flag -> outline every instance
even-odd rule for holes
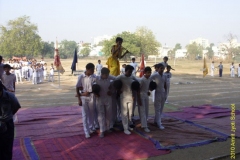
[[[75,52],[73,58],[72,67],[71,65],[72,75],[74,70],[75,72],[76,70],[76,63],[78,63],[77,53],[77,49],[75,49]]]
[[[58,47],[58,43],[56,39],[55,49],[54,60],[54,64],[56,68],[56,70],[60,72],[62,75],[65,71],[62,66],[60,61],[60,57]]]
[[[144,62],[144,56],[143,53],[141,57],[140,68],[140,76],[141,78],[144,74],[145,65]]]
[[[203,77],[205,77],[208,73],[208,68],[206,62],[205,56],[204,55],[203,68]]]

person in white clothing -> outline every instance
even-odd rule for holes
[[[158,73],[159,67],[159,66],[160,65],[156,64],[152,67],[154,67],[154,72],[152,74]],[[154,90],[150,93],[152,93],[152,102],[154,102],[155,98],[155,90]]]
[[[125,68],[125,75],[119,75],[117,78],[117,80],[121,80],[122,84],[122,87],[120,96],[121,112],[122,122],[124,130],[124,133],[128,135],[132,133],[129,130],[129,129],[132,130],[132,127],[130,126],[129,128],[129,124],[132,125],[133,124],[131,120],[131,114],[133,101],[131,85],[134,80],[138,81],[137,80],[136,77],[132,75],[132,73],[134,69],[135,68],[130,65],[127,65]]]
[[[19,62],[16,62],[14,65],[15,72],[17,84],[18,84],[18,78],[21,83],[22,83],[22,77],[20,69],[21,69],[21,66]]]
[[[101,63],[101,60],[98,60],[98,64],[96,66],[96,70],[97,74],[95,75],[100,76],[101,74],[101,70],[103,67]]]
[[[120,69],[120,74],[123,75],[125,74],[125,70],[126,64],[123,64],[121,70]]]
[[[145,67],[144,71],[144,75],[140,80],[140,96],[142,104],[143,105],[139,106],[140,113],[141,127],[145,129],[143,130],[146,132],[150,132],[150,130],[148,128],[147,123],[149,107],[149,98],[150,94],[149,89],[150,80],[149,78],[151,75],[152,71],[150,67]]]
[[[12,92],[14,95],[15,91],[15,87],[16,77],[15,75],[10,73],[11,68],[12,69],[10,65],[8,64],[6,64],[2,67],[4,68],[5,74],[3,74],[2,78],[2,82],[3,84],[6,88],[8,92]]]
[[[33,85],[34,83],[34,85],[38,83],[37,78],[38,74],[38,70],[35,64],[33,67],[32,83]]]
[[[163,64],[165,68],[167,67],[168,63],[167,64],[168,58],[166,55],[163,59],[163,62],[160,63]]]
[[[156,73],[150,76],[150,80],[156,81],[157,87],[155,91],[155,99],[154,103],[155,113],[155,117],[154,121],[160,129],[164,129],[164,127],[161,122],[162,110],[163,112],[164,105],[166,98],[166,93],[165,93],[167,89],[167,84],[166,86],[167,79],[166,75],[163,74],[165,68],[163,64],[159,63],[161,64],[158,64],[158,69],[159,67],[158,73]]]
[[[168,99],[167,99],[169,94],[170,84],[170,80],[172,76],[171,71],[170,73],[171,69],[174,70],[173,67],[172,69],[170,65],[167,65],[167,70],[164,74],[167,78],[167,82],[166,83],[167,87],[166,94],[166,99],[165,103],[168,103]]]
[[[96,95],[96,105],[98,116],[98,120],[100,128],[100,133],[99,137],[102,138],[104,137],[104,132],[107,131],[111,132],[110,128],[110,124],[112,120],[112,101],[111,92],[112,92],[110,87],[112,79],[113,80],[115,80],[115,77],[110,75],[109,76],[110,70],[107,68],[103,67],[101,71],[101,76],[97,76],[96,79],[96,85],[97,83],[100,87],[100,90],[99,95]]]
[[[238,77],[240,77],[240,65],[239,63],[238,72]]]
[[[132,62],[128,65],[130,65],[134,67],[133,73],[132,71],[132,75],[136,76],[137,71],[139,70],[138,65],[135,61],[135,58],[132,58]]]
[[[230,75],[231,77],[235,77],[235,69],[234,62],[232,62],[232,65],[230,67]]]
[[[28,81],[32,81],[33,73],[33,69],[31,65],[29,65],[28,68]]]
[[[47,63],[44,63],[43,68],[43,72],[44,80],[48,79],[47,78]]]
[[[210,69],[211,67],[211,76],[214,77],[214,69],[215,71],[214,61],[212,61],[211,65]]]
[[[94,119],[95,113],[94,104],[94,95],[92,92],[92,86],[96,81],[96,77],[94,74],[95,67],[93,63],[88,63],[86,66],[86,71],[80,75],[79,74],[78,80],[76,86],[76,92],[79,106],[82,106],[82,115],[83,125],[85,136],[86,138],[90,138],[90,134],[94,132],[96,130],[94,126]]]
[[[52,62],[51,64],[49,76],[49,80],[47,81],[51,82],[49,81],[54,82],[54,68]]]

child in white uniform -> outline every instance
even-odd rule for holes
[[[214,65],[214,61],[212,61],[211,68],[211,76],[214,77],[214,72],[215,68]]]
[[[170,80],[172,76],[171,72],[169,71],[172,69],[170,65],[167,65],[167,71],[163,74],[166,75],[167,79],[167,84],[166,82],[167,86],[166,95],[166,99],[165,103],[168,103],[168,100],[167,99],[169,94],[170,84]]]
[[[94,117],[95,113],[93,101],[94,101],[94,96],[92,92],[92,86],[96,81],[96,77],[94,74],[95,67],[94,64],[90,63],[89,62],[86,66],[86,71],[80,75],[79,74],[78,80],[76,86],[76,91],[78,99],[78,102],[79,106],[82,106],[82,116],[83,124],[85,135],[86,138],[90,138],[90,133],[92,133],[95,131],[94,122]],[[81,93],[79,92],[80,90],[81,92]]]
[[[121,70],[120,69],[120,74],[123,75],[125,74],[125,70],[126,64],[123,64]]]
[[[238,77],[240,77],[240,65],[239,63],[238,72]]]
[[[144,76],[141,78],[140,83],[140,95],[142,104],[143,105],[139,106],[140,113],[141,127],[145,129],[143,130],[146,132],[150,132],[150,130],[148,128],[147,123],[149,107],[149,94],[150,96],[149,88],[150,80],[149,78],[151,74],[151,70],[152,71],[150,67],[145,67],[144,72]]]
[[[134,69],[131,65],[127,65],[125,69],[125,75],[119,75],[117,78],[117,80],[121,80],[122,82],[122,92],[120,96],[121,110],[122,122],[124,130],[124,133],[128,135],[132,133],[129,130],[129,123],[132,124],[131,118],[130,115],[131,114],[133,101],[132,96],[131,83],[132,85],[133,80],[138,80],[134,77],[136,76],[132,76],[132,73]]]
[[[37,80],[38,74],[38,70],[36,66],[34,64],[33,68],[33,72],[32,81],[33,84],[37,84],[38,83]]]
[[[100,133],[99,137],[102,138],[104,137],[104,132],[108,130],[110,130],[110,124],[112,120],[112,101],[111,92],[112,92],[110,87],[111,83],[111,80],[113,80],[116,78],[112,76],[109,76],[110,71],[109,69],[104,67],[101,71],[101,76],[97,76],[96,79],[96,85],[97,83],[100,87],[100,91],[99,95],[96,95],[96,104],[98,116],[98,121],[100,128]]]
[[[153,66],[155,70],[154,71],[152,74],[158,73],[159,66],[160,65],[156,64]],[[152,93],[152,102],[154,102],[155,98],[155,90],[154,90],[150,93]]]
[[[51,64],[49,76],[49,80],[47,81],[51,82],[49,81],[53,82],[54,80],[54,69],[53,64]]]
[[[134,69],[132,73],[132,75],[136,76],[137,71],[139,70],[138,65],[135,61],[135,58],[132,58],[132,62],[129,64],[134,67]]]
[[[230,75],[231,77],[235,77],[235,73],[234,70],[235,72],[235,67],[233,61],[232,64],[230,67]]]
[[[164,106],[164,105],[166,98],[166,93],[165,93],[167,89],[167,84],[166,86],[167,79],[165,75],[163,74],[164,70],[164,65],[160,63],[159,65],[158,63],[158,69],[159,67],[158,73],[156,73],[150,76],[150,80],[156,81],[157,87],[155,91],[155,99],[154,103],[155,113],[155,118],[154,122],[157,123],[157,124],[160,129],[164,129],[164,126],[162,126],[161,119],[162,113]]]
[[[97,76],[100,76],[101,74],[101,70],[103,67],[101,63],[101,60],[98,60],[98,65],[97,63],[96,68]]]
[[[43,69],[43,73],[44,79],[45,81],[47,77],[47,63],[44,63]]]

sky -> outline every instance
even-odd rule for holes
[[[230,33],[239,37],[240,35],[240,1],[238,0],[117,0],[30,0],[0,0],[0,24],[5,26],[9,20],[13,20],[25,15],[30,17],[31,22],[37,25],[39,33],[43,41],[55,41],[57,36],[59,42],[64,39],[69,40],[89,42],[93,42],[93,37],[108,35],[115,35],[124,31],[134,32],[139,27],[145,26],[153,32],[159,42],[163,45],[174,47],[177,42],[184,46],[189,43],[189,40],[201,37],[209,40],[210,43],[216,44],[226,41],[226,36]]]

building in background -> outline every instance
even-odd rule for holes
[[[210,46],[209,41],[208,39],[200,38],[196,38],[198,39],[190,40],[189,43],[191,44],[195,42],[196,44],[201,45],[204,49]]]
[[[101,42],[105,40],[109,40],[113,37],[109,35],[104,35],[102,36],[94,37],[93,40],[93,45],[97,45]]]

